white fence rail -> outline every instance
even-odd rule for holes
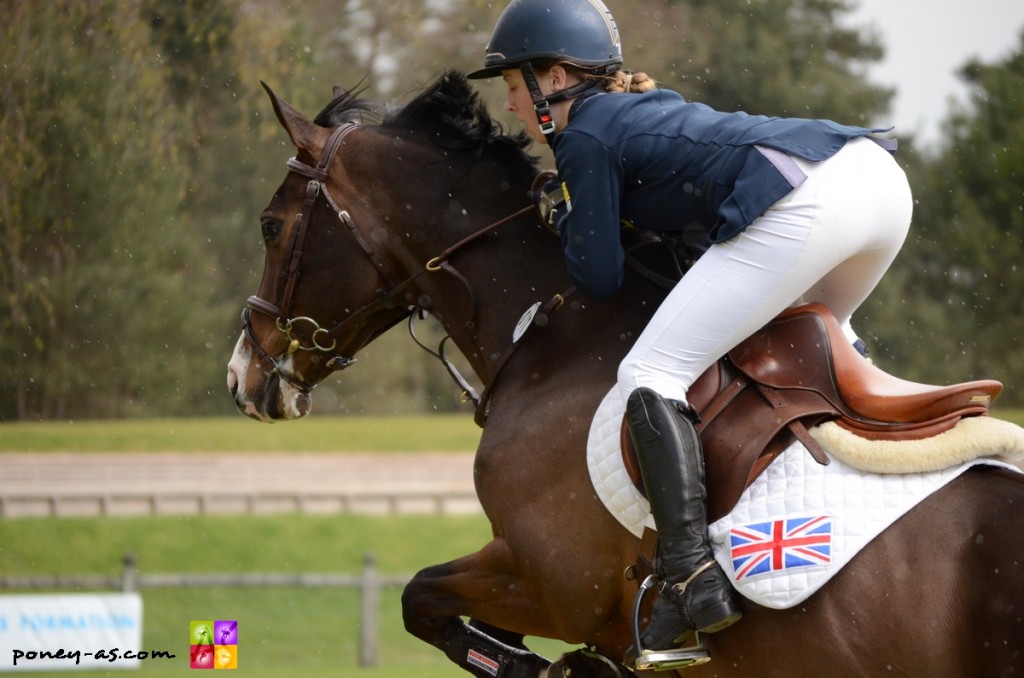
[[[33,493],[0,495],[0,518],[80,516],[197,515],[227,514],[264,515],[279,513],[392,515],[415,513],[427,513],[440,515],[477,513],[482,510],[474,492],[382,492],[366,493],[336,492],[254,492],[224,491],[220,492],[195,492]]]
[[[123,557],[122,574],[108,576],[98,575],[22,576],[0,575],[0,590],[110,590],[133,591],[158,588],[199,587],[227,588],[234,587],[253,587],[346,588],[360,590],[359,648],[359,666],[374,667],[378,662],[381,593],[384,588],[403,588],[412,576],[382,574],[377,570],[375,555],[365,554],[360,574],[325,573],[138,573],[136,558],[129,553]]]

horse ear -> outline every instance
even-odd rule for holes
[[[270,97],[276,116],[289,135],[294,145],[299,149],[315,149],[319,140],[318,127],[314,124],[299,111],[282,98],[278,97],[266,83],[261,80],[261,84]]]

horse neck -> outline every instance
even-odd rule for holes
[[[468,216],[456,230],[443,229],[434,241],[426,245],[420,257],[430,259],[467,238],[469,242],[447,257],[439,270],[422,279],[419,292],[425,308],[441,322],[452,341],[466,358],[481,381],[488,383],[511,344],[516,322],[529,307],[539,301],[545,302],[570,287],[556,238],[541,231],[532,212],[515,218],[485,235],[474,237],[483,230],[519,211],[528,204],[521,198],[492,203],[485,206],[460,203]]]
[[[513,332],[520,317],[535,303],[545,304],[572,289],[558,237],[541,226],[532,212],[518,217],[462,247],[447,258],[442,269],[418,278],[416,302],[439,320],[482,383],[489,384],[513,343]],[[385,208],[399,259],[410,275],[449,248],[530,205],[528,194],[535,168],[507,158],[471,158],[445,154],[428,144],[416,149],[405,147],[405,164],[379,163],[371,169],[377,187],[388,186],[387,196],[378,187],[373,193]],[[616,363],[625,350],[618,338],[623,328],[637,333],[642,326],[644,310],[638,313],[623,294],[618,302],[602,305],[600,311],[580,312],[580,306],[595,307],[576,293],[559,312],[559,341],[570,347],[607,339],[613,346],[603,353]],[[388,157],[384,154],[367,153],[363,158]],[[617,319],[617,324],[608,325],[608,314]],[[560,320],[571,313],[571,323]],[[532,348],[518,351],[529,354]],[[517,362],[525,359],[517,353]]]
[[[611,301],[598,304],[576,292],[566,268],[559,238],[539,225],[532,213],[514,220],[462,250],[448,261],[453,272],[431,278],[436,287],[426,293],[437,301],[432,311],[437,315],[483,384],[490,384],[511,351],[515,350],[516,371],[545,377],[556,372],[574,378],[609,380],[631,344],[622,337],[637,337],[664,293],[636,275],[627,275],[622,291]],[[483,228],[522,207],[514,199],[511,204],[497,205],[474,221],[474,229]],[[544,323],[529,323],[526,337],[513,349],[515,329],[523,315],[539,302]],[[585,369],[585,375],[571,372],[571,363],[578,366],[581,354],[595,359],[607,369]]]

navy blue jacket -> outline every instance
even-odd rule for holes
[[[551,141],[558,172],[570,198],[571,208],[560,215],[556,225],[562,237],[569,273],[581,292],[598,301],[609,297],[621,286],[624,258],[619,231],[622,220],[640,229],[661,232],[701,230],[709,244],[734,237],[806,178],[786,154],[812,161],[822,161],[839,151],[850,139],[886,130],[840,125],[831,121],[759,116],[719,112],[703,104],[686,102],[678,93],[661,89],[642,94],[599,94],[574,101],[567,126]]]

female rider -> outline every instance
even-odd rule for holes
[[[826,120],[787,119],[717,111],[656,86],[645,74],[625,74],[615,20],[600,0],[513,0],[499,17],[486,49],[485,66],[469,78],[503,77],[508,89],[507,105],[538,143],[550,145],[557,165],[559,205],[541,209],[560,234],[570,275],[583,294],[600,301],[614,294],[622,282],[624,257],[619,224],[662,233],[701,230],[709,247],[670,292],[619,367],[617,378],[659,536],[660,592],[641,642],[649,650],[673,650],[687,631],[717,632],[741,618],[736,593],[713,557],[708,539],[702,452],[687,399],[688,388],[715,361],[791,305],[816,301],[830,307],[853,343],[858,341],[848,321],[879,281],[903,244],[911,218],[911,195],[905,175],[891,156],[895,143],[868,136],[882,130],[842,125]]]

